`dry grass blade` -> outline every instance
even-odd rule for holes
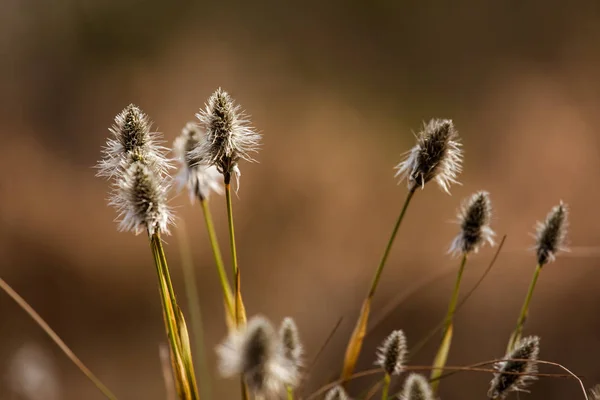
[[[63,341],[58,335],[32,307],[15,291],[10,287],[11,286],[0,277],[0,288],[12,298],[36,323],[56,344],[65,354],[104,395],[107,399],[116,400],[116,396],[93,374]]]
[[[360,315],[347,347],[343,366],[342,379],[343,382],[350,378],[359,357],[365,335],[370,311],[371,297],[368,297],[363,304]]]

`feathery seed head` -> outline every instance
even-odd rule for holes
[[[108,139],[102,153],[104,157],[96,166],[99,170],[97,175],[109,178],[121,175],[133,161],[142,161],[160,175],[165,175],[170,167],[164,155],[165,148],[159,145],[160,140],[157,132],[149,132],[152,124],[147,116],[136,106],[131,104],[115,117],[115,123],[109,130],[113,137]]]
[[[303,349],[299,339],[298,329],[293,319],[288,317],[282,321],[279,332],[279,338],[282,354],[296,367],[297,371],[302,364],[302,359]]]
[[[406,338],[402,330],[395,330],[385,340],[378,350],[377,355],[377,360],[375,364],[379,366],[389,375],[399,375],[403,370],[406,357],[408,352],[407,349]]]
[[[536,225],[536,253],[539,266],[555,260],[556,254],[560,251],[566,251],[565,244],[568,225],[568,206],[561,201],[558,205],[554,207],[547,216],[544,222],[538,222]]]
[[[516,344],[514,349],[504,357],[508,360],[497,363],[495,367],[498,372],[494,374],[488,394],[491,399],[504,399],[511,391],[526,391],[525,388],[531,381],[538,378],[530,374],[537,372],[537,366],[536,362],[539,354],[539,345],[540,339],[536,336],[531,336],[522,339]]]
[[[451,120],[447,119],[431,119],[417,136],[417,143],[408,153],[405,159],[396,166],[397,171],[396,176],[400,176],[401,180],[407,179],[409,189],[414,190],[417,186],[423,188],[426,183],[433,179],[437,182],[440,187],[449,194],[449,188],[452,183],[459,183],[456,178],[462,169],[462,153],[457,132]]]
[[[325,397],[325,400],[350,400],[350,398],[342,387],[338,385],[334,387],[328,391]]]
[[[406,379],[403,388],[403,390],[400,396],[400,400],[433,400],[434,396],[430,385],[427,379],[423,376],[419,374],[415,373],[411,373]]]
[[[209,166],[193,151],[201,142],[204,138],[204,135],[196,124],[190,122],[184,128],[180,136],[176,138],[173,145],[175,154],[181,166],[180,171],[176,179],[178,181],[180,190],[183,186],[187,186],[190,194],[190,199],[193,203],[195,197],[202,199],[207,199],[212,191],[218,194],[222,194],[223,190],[220,184],[222,179],[221,175],[214,166]]]
[[[596,384],[594,387],[589,390],[590,398],[594,400],[600,400],[600,384]]]
[[[150,167],[139,161],[133,161],[118,180],[109,204],[115,207],[118,212],[119,228],[123,231],[133,231],[136,235],[146,230],[151,235],[158,231],[168,233],[168,226],[172,221],[172,213],[166,203],[168,188]]]
[[[481,191],[474,194],[463,202],[458,213],[458,221],[461,227],[461,231],[455,238],[450,246],[449,253],[458,254],[467,254],[473,252],[478,252],[479,248],[487,242],[493,247],[495,233],[490,227],[492,211],[491,203],[488,192]]]
[[[235,103],[228,93],[219,88],[209,99],[204,110],[202,110],[196,115],[200,122],[200,126],[206,133],[206,139],[191,153],[195,156],[207,161],[208,165],[213,165],[227,178],[234,174],[239,177],[237,166],[239,160],[244,159],[248,161],[254,161],[248,153],[257,152],[261,136],[249,125],[249,121],[242,111],[240,106]]]
[[[246,326],[229,334],[228,338],[216,348],[219,359],[219,367],[222,377],[231,377],[237,375],[242,375],[248,387],[254,394],[264,396],[271,396],[283,393],[287,385],[296,386],[298,377],[291,363],[277,347],[277,335],[271,323],[263,317],[258,316],[251,319]]]

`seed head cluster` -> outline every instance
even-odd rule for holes
[[[280,351],[289,362],[291,368],[295,369],[294,373],[296,376],[300,376],[300,369],[302,366],[302,362],[303,348],[299,338],[298,328],[292,318],[287,317],[282,322],[279,331],[279,341]]]
[[[491,202],[488,192],[481,191],[474,194],[465,201],[463,203],[458,213],[458,219],[461,229],[459,233],[455,238],[450,247],[449,252],[455,254],[467,254],[478,251],[480,247],[487,243],[493,247],[495,233],[490,227],[492,212]]]
[[[218,194],[223,194],[223,189],[221,185],[222,177],[215,166],[210,166],[199,157],[193,150],[197,148],[205,138],[205,135],[195,123],[190,122],[184,128],[180,136],[175,139],[173,146],[175,155],[180,165],[180,170],[176,178],[180,188],[187,186],[190,196],[192,203],[196,197],[202,200],[207,199],[212,191]]]
[[[151,235],[159,231],[168,233],[168,227],[172,220],[172,214],[167,204],[167,195],[169,188],[167,172],[170,166],[164,154],[166,149],[159,145],[159,134],[155,132],[150,132],[151,123],[148,117],[135,105],[130,105],[115,117],[115,123],[110,130],[112,137],[107,140],[107,145],[103,151],[103,159],[97,164],[98,176],[106,177],[112,180],[112,188],[109,204],[117,209],[118,215],[119,229],[125,231],[132,231],[137,234],[146,231]]]
[[[536,336],[531,336],[522,339],[516,344],[514,350],[505,356],[506,360],[497,363],[495,367],[498,372],[494,374],[488,393],[489,398],[494,399],[505,399],[512,391],[525,391],[526,386],[532,381],[538,378],[529,374],[537,373],[537,366],[536,362],[539,354],[539,347],[540,339]]]
[[[220,373],[224,377],[230,377],[242,375],[251,393],[268,398],[282,394],[288,386],[295,387],[298,383],[299,377],[297,368],[292,360],[288,358],[279,343],[280,339],[270,322],[263,317],[257,316],[251,319],[246,326],[230,333],[224,342],[217,347]]]
[[[402,400],[433,400],[434,398],[433,392],[430,385],[428,381],[423,375],[412,373],[406,378],[400,398]]]
[[[376,365],[380,366],[388,375],[398,375],[403,371],[406,358],[408,352],[407,347],[406,338],[402,330],[395,330],[385,340],[378,350]]]
[[[396,166],[397,171],[396,176],[407,180],[409,190],[413,190],[417,187],[423,188],[428,181],[435,180],[442,189],[448,193],[451,184],[458,183],[457,178],[462,169],[462,152],[457,132],[451,120],[445,119],[431,119],[417,135],[417,143],[407,154],[406,158]]]
[[[544,222],[538,222],[536,226],[536,244],[535,248],[539,265],[544,265],[555,260],[556,254],[560,251],[566,251],[565,245],[568,225],[568,207],[561,201],[559,205],[555,206],[547,216]]]
[[[223,174],[227,181],[231,175],[240,176],[238,165],[240,159],[254,161],[249,154],[257,151],[261,137],[250,125],[248,119],[242,111],[240,106],[236,104],[227,92],[219,88],[209,99],[204,109],[197,114],[201,129],[206,133],[206,139],[191,152],[191,157],[203,160],[210,166],[215,166],[219,172]]]

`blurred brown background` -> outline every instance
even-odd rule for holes
[[[531,252],[533,224],[561,199],[571,206],[570,252],[543,270],[526,330],[542,337],[542,358],[564,364],[585,378],[588,387],[600,381],[600,316],[598,312],[600,167],[600,4],[596,1],[389,1],[220,2],[113,0],[61,1],[3,0],[0,16],[0,275],[30,302],[94,372],[122,399],[164,399],[164,391],[157,346],[164,338],[152,259],[145,237],[116,232],[115,212],[106,206],[108,184],[93,174],[114,115],[132,101],[146,111],[170,143],[215,88],[222,86],[252,115],[253,123],[265,136],[258,164],[243,164],[241,187],[234,206],[245,297],[249,314],[262,313],[278,323],[286,314],[297,319],[310,361],[340,316],[344,321],[309,378],[307,389],[314,390],[340,369],[345,343],[406,191],[393,177],[393,167],[414,143],[412,133],[431,117],[453,118],[461,134],[465,151],[465,171],[449,197],[432,184],[418,194],[402,227],[379,291],[360,367],[371,369],[375,347],[393,329],[404,328],[410,343],[417,343],[444,315],[458,263],[444,253],[458,227],[450,223],[462,198],[481,188],[490,191],[496,212],[493,227],[509,239],[495,269],[459,314],[449,365],[464,365],[502,356],[535,266]],[[0,400],[101,399],[101,395],[6,294],[0,293]],[[189,205],[186,193],[174,197],[178,217],[185,220],[193,244],[211,364],[215,363],[213,348],[225,334],[219,289],[199,208]],[[468,373],[451,376],[440,386],[443,400],[485,398],[490,374]],[[572,380],[542,379],[520,398],[558,399],[582,397]],[[185,300],[179,260],[177,229],[166,246],[181,302]],[[477,280],[493,253],[488,247],[469,263],[463,293]],[[237,399],[237,384],[216,377],[211,386],[215,399]],[[224,199],[215,197],[212,204],[225,254],[227,239]],[[430,364],[437,345],[436,340],[410,360],[415,365]],[[22,391],[23,379],[44,390]],[[418,291],[412,289],[434,276],[438,276]],[[561,372],[544,366],[543,372]]]

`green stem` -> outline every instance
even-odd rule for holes
[[[175,362],[178,371],[174,371],[180,380],[180,386],[187,393],[186,400],[197,400],[199,397],[192,362],[192,358],[191,354],[182,355],[182,347],[179,324],[177,323],[178,317],[176,313],[179,311],[171,281],[165,254],[159,232],[156,232],[150,236],[150,243],[156,266],[159,282],[159,290],[163,306],[168,339]],[[182,371],[185,376],[181,376]]]
[[[287,400],[294,400],[294,395],[293,388],[289,386],[287,388]]]
[[[382,400],[387,400],[388,398],[389,389],[391,381],[391,377],[387,372],[384,377],[382,393]]]
[[[534,274],[532,279],[524,302],[519,316],[517,322],[516,328],[511,336],[507,349],[507,353],[511,352],[515,345],[520,339],[522,333],[523,327],[528,315],[529,305],[540,273],[543,265],[538,264],[535,269]]]
[[[383,270],[386,263],[399,228],[403,220],[411,200],[416,190],[416,187],[414,187],[409,190],[401,211],[396,222],[378,267],[372,281],[371,286],[368,293],[368,298],[372,298],[374,295],[380,279]]]
[[[116,400],[116,396],[91,372],[58,335],[34,309],[15,291],[10,287],[11,286],[0,277],[0,288],[16,302],[20,308],[24,310],[36,323],[77,367],[103,394],[107,398],[111,400]]]
[[[236,246],[235,237],[233,217],[232,203],[231,194],[231,186],[229,180],[225,179],[225,187],[227,208],[228,224],[229,227],[230,245],[232,259],[233,273],[233,277],[237,276],[238,270],[238,266]]]
[[[456,308],[458,300],[461,282],[466,263],[468,258],[466,252],[462,258],[454,288],[452,296],[449,305],[445,321],[444,331],[444,335],[448,328],[452,323]]]
[[[192,327],[192,332],[195,338],[197,360],[200,362],[200,377],[202,384],[200,388],[202,393],[201,398],[208,399],[212,398],[210,384],[211,379],[205,349],[204,333],[201,306],[193,260],[184,220],[180,220],[178,224],[178,228],[180,232],[179,242],[182,261],[182,267],[187,298],[188,305],[190,312]]]
[[[235,315],[232,290],[227,276],[222,258],[218,241],[207,200],[201,197],[200,202],[203,211],[206,227],[208,234],[211,247],[214,257],[220,281],[224,295],[226,306],[232,317]]]

